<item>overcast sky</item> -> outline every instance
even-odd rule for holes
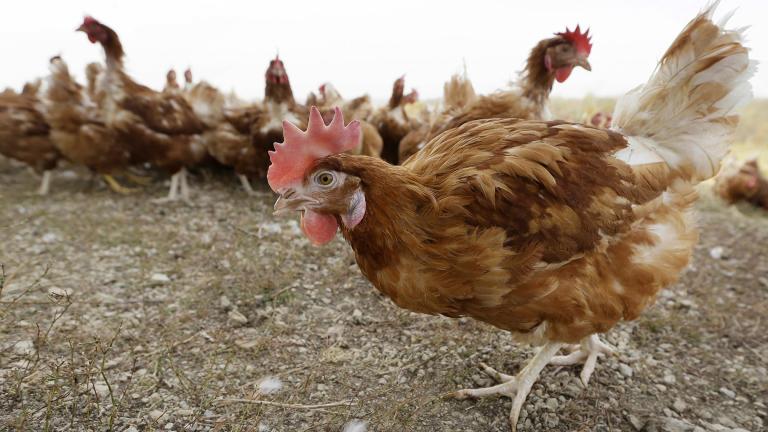
[[[431,2],[411,0],[363,1],[263,1],[147,0],[31,0],[11,2],[0,16],[0,87],[20,87],[24,82],[47,73],[48,57],[60,53],[79,78],[86,63],[104,58],[100,47],[89,43],[84,34],[73,32],[87,13],[118,31],[126,51],[128,72],[139,82],[157,88],[162,87],[167,69],[192,67],[196,79],[205,79],[225,90],[233,89],[245,99],[263,97],[263,75],[270,59],[279,51],[299,101],[324,81],[332,81],[344,96],[352,97],[369,92],[376,100],[388,97],[393,79],[406,73],[406,87],[416,87],[424,98],[440,97],[443,82],[466,63],[470,78],[479,92],[485,93],[501,87],[522,68],[529,49],[538,41],[577,23],[591,27],[593,36],[592,73],[577,69],[565,84],[555,84],[554,96],[570,97],[619,95],[645,80],[670,42],[703,5],[703,0],[583,1],[491,1]],[[736,8],[732,26],[752,25],[748,35],[753,57],[765,64],[768,59],[768,0],[723,0],[718,16]],[[753,80],[757,95],[768,97],[768,66],[763,66]]]

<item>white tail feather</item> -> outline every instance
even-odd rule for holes
[[[708,7],[689,23],[668,49],[648,82],[630,92],[618,101],[613,116],[613,128],[628,136],[629,146],[615,155],[633,166],[664,161],[678,175],[695,182],[702,181],[715,175],[728,151],[737,122],[736,110],[751,100],[752,90],[749,81],[755,70],[755,62],[750,61],[747,48],[742,45],[743,30],[727,30],[723,28],[730,14],[717,25],[711,20],[717,3]]]

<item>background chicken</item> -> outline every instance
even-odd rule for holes
[[[364,95],[348,101],[344,100],[342,96],[331,83],[325,83],[319,87],[318,95],[310,94],[307,101],[307,106],[316,106],[320,111],[326,121],[330,122],[334,116],[336,107],[340,107],[346,118],[360,121],[362,133],[360,145],[349,152],[352,154],[358,154],[375,157],[380,157],[383,145],[383,141],[376,128],[366,120],[372,114],[373,108],[368,95]]]
[[[477,96],[465,70],[464,75],[454,74],[449,81],[444,84],[443,93],[443,103],[441,108],[430,116],[429,121],[423,123],[416,129],[410,131],[401,141],[399,145],[399,162],[402,163],[418,150],[424,146],[430,137],[436,135],[435,131],[450,120],[452,116],[459,112],[477,99]]]
[[[45,196],[50,190],[51,171],[56,166],[61,157],[60,153],[54,145],[50,137],[50,127],[44,118],[42,106],[36,95],[39,88],[39,83],[32,83],[25,86],[21,95],[8,88],[0,94],[0,154],[13,159],[23,162],[33,168],[37,173],[42,174],[42,181],[37,193]]]
[[[692,212],[695,184],[716,175],[738,122],[734,110],[751,98],[750,76],[754,70],[738,31],[726,31],[710,19],[714,8],[709,8],[689,23],[664,55],[649,81],[620,100],[613,116],[616,130],[604,130],[576,124],[513,119],[493,119],[467,122],[436,137],[399,168],[378,160],[339,153],[356,145],[361,130],[355,121],[346,127],[339,118],[326,127],[318,111],[313,109],[307,132],[287,126],[284,140],[270,156],[269,184],[280,196],[275,206],[276,212],[301,211],[303,231],[315,245],[330,242],[339,228],[355,252],[362,273],[397,305],[414,311],[453,317],[469,316],[508,331],[542,348],[515,377],[482,367],[501,384],[487,388],[461,390],[453,394],[458,398],[506,395],[514,399],[510,418],[513,430],[528,393],[546,365],[584,364],[580,377],[586,386],[600,354],[613,351],[597,337],[620,321],[636,319],[653,301],[658,291],[674,281],[687,264],[697,239]],[[556,356],[561,348],[579,342],[571,354]]]
[[[91,17],[86,17],[78,30],[84,32],[92,43],[100,43],[105,52],[106,68],[102,80],[104,98],[99,104],[104,113],[104,121],[121,143],[129,147],[133,162],[147,161],[172,174],[171,185],[167,200],[190,199],[185,167],[195,166],[206,158],[207,152],[201,136],[205,129],[203,124],[183,97],[179,94],[158,92],[135,82],[125,72],[123,66],[124,52],[118,36],[114,31]]]
[[[274,143],[282,141],[283,137],[282,125],[284,121],[297,125],[305,125],[307,117],[306,107],[296,103],[290,83],[283,61],[277,55],[270,63],[265,75],[265,94],[261,113],[253,110],[242,113],[246,120],[255,120],[246,123],[250,127],[253,144],[258,151],[265,152],[273,149]],[[244,120],[232,120],[237,124],[243,124]]]
[[[218,162],[225,166],[232,167],[248,195],[254,193],[248,178],[262,177],[266,176],[266,167],[268,163],[266,150],[258,150],[252,143],[251,129],[263,112],[261,106],[257,104],[234,108],[229,106],[230,100],[214,86],[204,81],[192,83],[191,72],[188,68],[185,73],[188,85],[184,92],[184,96],[192,107],[195,113],[205,125],[207,130],[204,134],[205,145],[210,155]]]
[[[757,159],[751,159],[740,166],[733,164],[723,169],[716,179],[714,190],[721,198],[730,204],[745,201],[755,206],[768,210],[768,180],[761,173]]]
[[[418,121],[409,117],[406,108],[407,104],[416,102],[418,99],[418,93],[414,90],[408,94],[404,94],[405,84],[404,76],[399,78],[394,82],[391,96],[387,105],[376,111],[371,117],[370,121],[377,129],[383,141],[383,149],[381,155],[383,159],[390,163],[394,164],[398,163],[399,157],[399,149],[400,141],[413,129],[418,127]]]
[[[176,71],[174,69],[170,69],[166,75],[166,82],[163,91],[166,92],[179,92],[181,89],[178,83]]]
[[[69,161],[86,167],[92,171],[103,176],[108,185],[117,193],[127,193],[131,191],[123,187],[111,176],[126,169],[131,164],[131,156],[128,146],[118,140],[113,130],[107,128],[96,105],[89,98],[86,90],[71,78],[66,63],[58,56],[50,60],[50,75],[45,96],[46,118],[51,127],[50,136],[55,146]]]

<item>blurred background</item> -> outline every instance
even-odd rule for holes
[[[418,89],[423,100],[442,96],[442,83],[465,66],[477,92],[483,95],[504,85],[522,69],[530,48],[541,39],[577,24],[592,29],[594,47],[590,57],[593,73],[574,73],[566,85],[555,86],[552,97],[616,97],[647,79],[654,65],[679,30],[705,3],[699,0],[674,2],[658,0],[621,2],[603,0],[530,2],[482,0],[453,5],[397,0],[367,4],[351,1],[226,2],[205,0],[165,1],[68,0],[15,2],[12,12],[0,15],[0,48],[5,64],[0,70],[0,85],[18,88],[34,77],[47,75],[48,57],[61,53],[81,81],[85,64],[102,59],[101,48],[85,42],[74,30],[88,13],[117,31],[127,52],[127,71],[139,82],[161,89],[167,68],[182,70],[190,65],[195,75],[226,91],[234,89],[241,97],[252,99],[263,97],[263,76],[267,63],[278,51],[290,76],[295,95],[301,100],[324,81],[332,81],[343,95],[370,94],[375,102],[389,98],[393,78],[406,73],[408,86]],[[755,19],[768,17],[768,2],[758,0],[726,1],[721,6],[720,11],[737,10],[732,26],[754,25],[748,34],[751,41],[768,41],[768,28]],[[768,97],[768,73],[763,68],[753,80],[757,97]],[[752,43],[753,57],[759,61],[768,58],[768,45]]]

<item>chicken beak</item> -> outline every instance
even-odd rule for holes
[[[315,204],[316,200],[299,195],[294,190],[290,190],[285,193],[281,194],[275,203],[273,214],[277,216],[288,214],[293,212],[305,210],[308,205]]]
[[[76,29],[75,28],[76,33],[78,31],[86,32],[85,26],[81,25]]]
[[[577,59],[576,65],[581,67],[588,71],[591,71],[591,66],[586,57],[587,56],[579,56]]]

